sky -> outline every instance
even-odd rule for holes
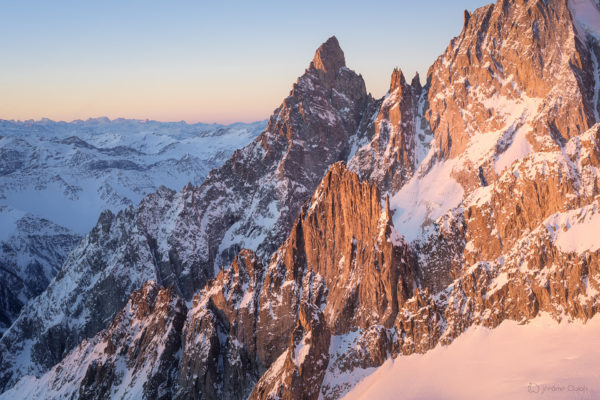
[[[266,119],[288,94],[294,82],[305,70],[319,45],[332,35],[337,37],[345,54],[347,66],[364,77],[368,91],[376,97],[383,96],[387,90],[392,69],[399,66],[409,80],[418,70],[424,82],[427,69],[462,29],[464,9],[471,11],[491,1],[474,0],[316,1],[192,1],[114,0],[96,1],[0,0],[0,119],[24,120],[46,118],[67,121],[101,116],[176,121],[217,123],[248,122]]]

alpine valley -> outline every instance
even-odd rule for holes
[[[229,134],[240,147],[225,162],[212,164],[197,160],[219,160],[225,153],[208,155],[187,145],[189,155],[176,161],[182,190],[158,187],[155,176],[169,173],[160,160],[144,165],[148,153],[159,154],[157,143],[139,146],[130,157],[109,134],[52,138],[52,146],[72,146],[75,165],[84,165],[94,182],[104,181],[99,192],[103,210],[92,230],[80,239],[73,227],[26,214],[16,226],[33,244],[17,238],[2,248],[9,254],[39,249],[54,256],[45,281],[17,293],[23,304],[0,340],[0,399],[312,399],[365,398],[528,398],[539,385],[564,385],[552,398],[600,398],[600,298],[600,0],[502,0],[465,14],[463,28],[429,70],[423,86],[418,75],[408,82],[400,69],[392,71],[389,92],[379,100],[367,93],[363,78],[347,67],[338,40],[332,36],[317,49],[313,59],[258,136],[252,133],[261,125],[212,129],[205,136],[211,140]],[[51,152],[3,132],[2,168],[7,188],[22,179],[39,180],[39,187],[58,187],[74,199],[80,192],[66,179],[48,179],[23,163],[50,163]],[[467,357],[473,357],[471,386],[451,384]],[[29,269],[21,264],[2,276],[3,292],[12,275],[25,282]],[[499,358],[518,351],[530,355],[501,369]],[[103,179],[106,169],[137,170]],[[491,366],[475,356],[474,348],[486,354]],[[4,121],[3,129],[22,128]]]

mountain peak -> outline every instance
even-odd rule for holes
[[[465,9],[464,12],[464,17],[463,30],[467,26],[471,17],[471,13],[469,11]]]
[[[403,73],[400,68],[396,67],[393,71],[392,73],[390,87],[390,92],[391,92],[397,89],[406,85],[406,81]]]
[[[420,76],[418,72],[416,72],[411,82],[411,86],[417,91],[417,94],[420,94],[422,89],[421,81],[420,80]]]
[[[336,37],[332,36],[326,41],[316,50],[315,55],[311,63],[311,67],[322,72],[327,80],[333,80],[338,70],[345,66],[345,57],[343,52]]]

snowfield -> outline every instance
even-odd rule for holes
[[[580,322],[568,323],[558,323],[545,314],[522,326],[513,321],[506,321],[496,328],[491,330],[480,326],[473,326],[460,336],[449,347],[439,346],[425,354],[417,354],[390,359],[359,383],[345,396],[344,400],[375,399],[381,400],[390,399],[466,400],[471,399],[600,399],[600,371],[597,367],[600,356],[600,317],[596,316],[585,324]]]

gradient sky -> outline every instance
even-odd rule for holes
[[[347,65],[365,77],[367,88],[376,98],[387,92],[392,67],[400,66],[409,80],[418,70],[424,80],[427,69],[462,28],[464,9],[472,10],[491,1],[480,0],[312,1],[137,1],[40,1],[2,1],[0,20],[0,118],[25,120],[46,117],[59,121],[101,116],[196,122],[217,122],[252,121],[267,118],[287,94],[296,78],[303,73],[318,46],[331,35],[336,35],[346,56]]]

